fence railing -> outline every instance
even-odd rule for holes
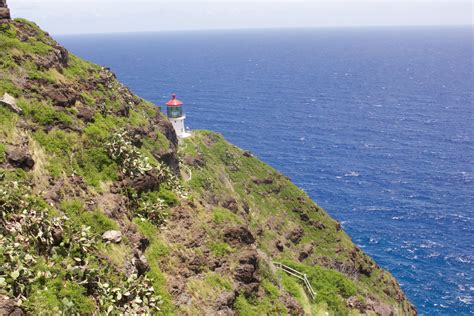
[[[302,280],[306,287],[306,288],[313,300],[315,300],[317,294],[314,290],[309,281],[306,274],[300,272],[294,269],[279,262],[273,262],[273,263],[275,267],[279,268],[288,274]]]

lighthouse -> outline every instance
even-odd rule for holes
[[[175,93],[172,94],[172,99],[166,103],[167,109],[167,115],[173,126],[178,137],[179,138],[185,138],[190,136],[190,133],[186,132],[185,128],[184,121],[186,117],[183,112],[182,107],[184,103],[177,99]]]

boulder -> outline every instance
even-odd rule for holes
[[[300,226],[298,226],[286,234],[286,238],[290,240],[295,244],[299,243],[304,233],[304,229]]]
[[[35,163],[28,150],[26,147],[16,146],[12,146],[7,149],[7,160],[12,166],[24,169],[25,170],[31,170],[33,167]]]
[[[2,22],[6,22],[10,20],[11,20],[10,11],[6,6],[4,7],[0,7],[0,23]]]
[[[55,106],[62,107],[67,107],[74,106],[77,100],[78,100],[78,96],[76,92],[71,88],[63,86],[56,84],[53,85],[47,86],[43,85],[43,92],[42,92],[44,96],[50,98]]]
[[[0,104],[5,106],[11,110],[12,111],[19,114],[22,113],[22,109],[21,108],[17,106],[15,98],[7,93],[5,93],[0,99]]]
[[[163,176],[155,169],[152,169],[144,174],[138,175],[132,178],[123,179],[122,183],[123,187],[130,187],[135,189],[139,193],[152,191],[158,189],[160,184],[163,180]]]
[[[257,251],[252,249],[253,250],[245,250],[239,258],[239,266],[235,269],[234,276],[236,280],[240,282],[245,284],[249,284],[254,283],[258,281],[255,275],[258,267],[258,255]]]
[[[271,177],[265,178],[260,178],[252,177],[251,181],[258,185],[267,184],[271,184],[273,183],[273,179]]]
[[[225,241],[234,246],[241,244],[251,244],[255,242],[255,239],[251,232],[244,226],[239,225],[241,226],[236,226],[228,227],[224,232],[224,241]]]
[[[243,264],[238,266],[235,270],[234,276],[236,280],[241,282],[245,284],[249,284],[254,282],[255,280],[254,274],[255,270],[254,266],[250,264]]]
[[[311,226],[317,229],[321,230],[326,228],[326,226],[320,221],[314,220],[310,220],[309,223]]]
[[[136,251],[134,255],[133,262],[136,269],[138,273],[138,275],[141,275],[145,273],[145,272],[149,270],[149,265],[147,260],[143,253],[140,251]]]
[[[228,197],[221,203],[222,207],[223,207],[235,213],[239,210],[238,208],[238,204],[236,199],[231,197]]]
[[[228,292],[224,292],[221,294],[219,296],[216,301],[215,306],[218,311],[227,307],[231,308],[233,305],[236,299],[236,295],[234,291],[230,291]]]
[[[306,244],[303,248],[299,254],[298,260],[301,261],[302,261],[310,256],[309,255],[313,252],[313,245],[311,244]]]
[[[282,241],[281,240],[277,240],[275,243],[275,248],[276,246],[277,250],[281,252],[282,250],[283,252],[284,246],[284,245]]]
[[[96,113],[94,109],[88,106],[81,104],[80,104],[76,106],[77,112],[77,117],[85,121],[85,122],[89,122],[93,121],[95,113]]]
[[[104,232],[102,236],[103,240],[107,241],[105,242],[119,243],[122,239],[122,233],[119,231],[114,230],[110,230],[105,232]]]
[[[11,299],[4,295],[0,295],[0,315],[9,315],[20,316],[24,315],[24,312],[20,308],[15,305],[16,301],[15,299]]]
[[[301,316],[305,315],[305,313],[302,307],[295,298],[288,294],[289,293],[284,293],[281,298],[283,303],[286,307],[288,310],[288,314],[297,316],[295,315]]]

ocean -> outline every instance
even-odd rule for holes
[[[347,234],[381,265],[392,273],[422,315],[465,315],[474,313],[474,184],[473,29],[469,27],[344,28],[179,32],[132,34],[67,36],[57,37],[61,43],[79,56],[108,67],[137,94],[162,106],[174,91],[185,104],[186,125],[193,129],[210,129],[221,133],[230,141],[248,150],[289,177],[342,224]]]

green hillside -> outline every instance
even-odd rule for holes
[[[106,68],[82,60],[67,51],[33,23],[18,19],[0,24],[0,98],[6,93],[14,98],[16,106],[6,99],[0,104],[0,314],[65,315],[175,314],[180,315],[324,315],[413,315],[417,312],[401,290],[396,280],[356,246],[335,221],[287,178],[252,155],[228,143],[221,135],[206,131],[196,131],[179,145],[172,126],[157,106],[135,95]],[[304,282],[280,269],[275,261],[305,274],[316,294],[314,300]]]

